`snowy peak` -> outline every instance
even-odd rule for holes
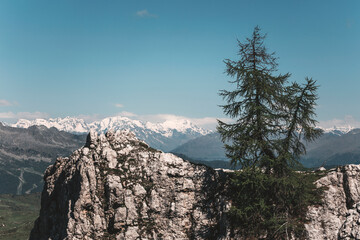
[[[85,133],[89,131],[89,127],[88,126],[83,119],[74,118],[68,117],[64,117],[66,118],[50,118],[46,120],[47,119],[37,119],[30,121],[31,120],[21,119],[16,123],[11,125],[13,127],[25,128],[29,128],[31,126],[40,126],[42,125],[47,127],[48,128],[54,127],[58,129],[59,130],[74,133]]]
[[[192,132],[197,132],[201,135],[205,135],[211,132],[195,125],[187,119],[168,120],[161,123],[157,123],[145,122],[139,120],[135,120],[125,117],[120,116],[116,116],[112,117],[105,118],[100,121],[96,121],[88,124],[82,119],[69,117],[62,118],[58,118],[40,119],[32,120],[20,119],[17,123],[10,125],[13,127],[27,128],[34,125],[38,126],[43,125],[49,128],[54,127],[60,130],[76,133],[85,133],[90,131],[90,129],[96,130],[98,132],[105,132],[111,129],[115,130],[124,129],[132,129],[137,128],[150,130],[163,135],[169,135],[170,132],[176,131],[181,133]]]
[[[182,119],[168,120],[161,123],[155,123],[136,120],[120,116],[103,118],[101,121],[96,121],[88,124],[82,119],[74,118],[70,117],[62,118],[38,119],[30,121],[31,120],[21,119],[16,123],[11,125],[13,127],[28,128],[35,125],[38,126],[42,125],[48,128],[54,127],[60,130],[77,134],[86,133],[93,130],[99,133],[103,133],[109,130],[129,130],[135,133],[138,138],[145,141],[153,147],[165,151],[169,151],[191,139],[210,133],[211,131],[201,128],[195,125],[190,121],[186,119]]]
[[[106,132],[106,131],[111,129],[115,130],[124,129],[133,129],[137,127],[144,128],[143,124],[140,121],[136,120],[132,120],[126,117],[116,116],[117,117],[112,117],[104,118],[103,120],[99,121],[91,122],[93,123],[88,124],[88,128],[94,130],[98,132]]]
[[[162,123],[161,126],[165,131],[171,129],[175,129],[180,132],[185,132],[189,129],[191,129],[200,133],[203,135],[210,133],[210,132],[195,125],[190,121],[186,119],[179,119],[175,120],[168,120]]]
[[[341,126],[339,127],[335,126],[331,128],[327,128],[319,127],[321,129],[326,133],[330,133],[335,135],[339,135],[340,136],[348,133],[355,129],[355,128],[349,125],[345,126]]]

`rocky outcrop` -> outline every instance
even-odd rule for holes
[[[91,239],[240,239],[239,236],[234,237],[226,214],[231,202],[227,197],[228,173],[221,170],[217,171],[202,165],[196,165],[173,155],[152,149],[145,143],[137,139],[131,132],[119,131],[98,135],[92,131],[88,136],[86,145],[67,158],[60,158],[46,170],[44,178],[45,182],[42,198],[40,216],[36,221],[30,237],[31,240],[60,239],[76,240]],[[306,228],[308,239],[360,239],[360,165],[347,165],[326,172],[322,170],[324,176],[316,182],[317,186],[325,188],[323,204],[309,207]]]
[[[307,231],[310,239],[360,239],[360,165],[346,165],[329,171],[325,176],[319,179],[316,183],[317,187],[322,187],[325,189],[323,199],[323,204],[320,206],[313,206],[309,208],[308,215],[309,223],[305,225]]]
[[[42,195],[40,216],[36,221],[30,237],[35,240],[50,239],[69,239],[73,240],[96,239],[230,239],[226,212],[229,204],[225,196],[227,176],[223,171],[216,171],[205,166],[193,164],[171,154],[161,152],[151,148],[145,143],[137,139],[131,132],[118,131],[99,135],[94,132],[89,133],[86,145],[72,154],[69,158],[60,158],[46,170],[44,178],[45,184]]]

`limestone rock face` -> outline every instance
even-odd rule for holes
[[[232,201],[226,198],[229,174],[221,170],[216,170],[200,165],[196,165],[168,153],[164,153],[151,148],[145,143],[137,139],[131,132],[118,131],[99,135],[94,132],[90,132],[85,146],[77,150],[69,158],[60,158],[46,170],[44,178],[45,183],[42,195],[40,216],[36,221],[30,236],[31,240],[50,240],[124,239],[129,240],[134,239],[241,239],[241,236],[233,236],[235,231],[231,229],[226,213]],[[360,165],[348,165],[331,170],[316,182],[318,187],[325,187],[323,204],[319,206],[311,206],[307,214],[309,222],[305,225],[308,239],[360,239]]]
[[[316,182],[318,187],[325,187],[323,202],[322,206],[313,206],[309,208],[308,215],[309,223],[305,225],[307,231],[310,239],[337,239],[360,239],[360,165],[346,165],[332,170]]]
[[[226,218],[226,211],[229,207],[229,202],[225,197],[228,175],[222,171],[217,171],[204,166],[196,165],[168,153],[164,153],[151,148],[145,143],[137,139],[131,132],[117,131],[98,136],[95,132],[90,132],[85,146],[74,152],[69,158],[60,158],[46,170],[44,178],[45,184],[42,195],[40,216],[36,221],[30,237],[35,240],[50,239],[54,240],[61,239],[77,240],[98,239],[231,239]]]

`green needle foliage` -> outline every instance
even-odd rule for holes
[[[316,128],[315,111],[317,96],[316,92],[318,87],[315,81],[310,78],[305,78],[305,84],[301,85],[295,82],[289,83],[290,74],[277,74],[277,65],[274,53],[269,53],[264,44],[265,35],[261,34],[259,27],[255,27],[253,34],[243,42],[238,41],[239,51],[239,61],[225,60],[227,74],[234,79],[231,83],[236,86],[232,91],[222,90],[220,94],[226,102],[222,107],[225,114],[237,121],[233,123],[226,123],[218,120],[218,130],[225,144],[226,154],[233,165],[240,165],[242,169],[234,174],[232,179],[233,207],[230,212],[233,220],[240,228],[243,234],[257,238],[264,236],[270,239],[281,239],[290,232],[299,232],[305,220],[306,209],[308,205],[318,203],[319,191],[313,186],[314,174],[297,173],[293,170],[300,168],[299,157],[306,152],[303,141],[313,141],[322,134],[321,130]]]

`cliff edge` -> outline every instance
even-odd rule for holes
[[[226,218],[227,201],[225,197],[227,174],[222,171],[216,171],[208,167],[194,164],[168,153],[164,153],[151,148],[145,143],[137,139],[131,132],[123,131],[117,131],[99,135],[92,131],[88,136],[86,145],[67,158],[60,158],[46,170],[44,178],[45,183],[42,195],[40,216],[36,221],[30,236],[33,240],[52,239],[69,239],[73,240],[98,239],[225,239],[229,233]]]
[[[30,240],[61,239],[75,240],[98,239],[238,239],[242,237],[235,237],[227,218],[227,211],[232,203],[227,197],[229,176],[226,172],[191,163],[172,154],[162,152],[151,148],[129,131],[119,131],[98,135],[93,131],[88,135],[86,145],[75,152],[68,158],[60,158],[46,170],[44,178],[45,183],[42,195],[40,216],[36,221],[30,236]],[[309,220],[305,226],[307,239],[360,239],[360,165],[347,165],[323,172],[323,177],[316,181],[316,186],[325,188],[322,205],[309,207],[307,215]]]

